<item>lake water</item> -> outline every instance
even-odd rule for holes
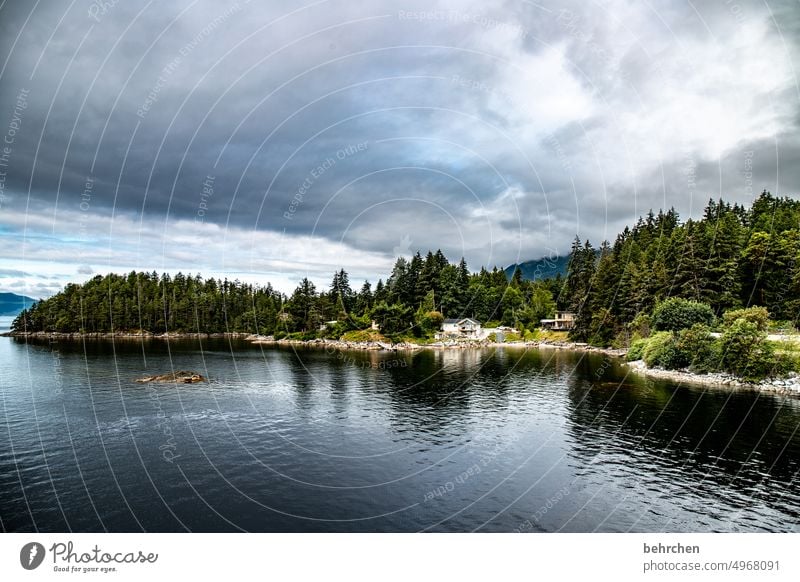
[[[600,356],[550,350],[421,351],[404,355],[263,347],[227,342],[36,342],[0,337],[0,525],[4,531],[527,531],[539,532],[797,531],[800,520],[800,434],[800,399],[682,387],[630,377],[617,362]],[[172,370],[197,370],[211,381],[192,385],[141,385],[134,378]]]
[[[0,316],[0,333],[2,333],[10,331],[11,325],[14,319],[14,316]]]

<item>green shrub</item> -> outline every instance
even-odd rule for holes
[[[680,355],[676,348],[676,339],[673,333],[669,332],[659,332],[650,337],[642,353],[642,357],[648,367],[653,367],[657,366],[667,369],[674,369],[680,367]]]
[[[442,313],[435,311],[430,311],[420,315],[418,322],[421,329],[427,334],[434,333],[440,329],[444,320]]]
[[[679,298],[670,298],[657,305],[653,312],[652,321],[653,330],[662,331],[676,331],[689,328],[696,324],[704,324],[710,326],[714,320],[714,311],[706,304]]]
[[[766,308],[762,307],[753,307],[726,311],[723,315],[723,326],[726,328],[734,324],[736,320],[741,319],[755,324],[758,331],[763,332],[767,330],[769,325],[769,314]]]
[[[630,347],[627,352],[626,357],[627,361],[632,361],[641,360],[643,357],[643,352],[648,343],[648,339],[638,339],[633,341]]]
[[[766,333],[759,330],[757,323],[741,318],[730,323],[720,338],[720,346],[722,354],[722,362],[724,370],[746,381],[753,382],[759,381],[774,374],[780,374],[786,366],[785,358],[777,357],[773,344],[766,340]]]
[[[537,329],[531,329],[525,331],[524,336],[524,341],[535,341],[540,338],[541,332]]]
[[[676,347],[680,367],[688,367],[693,373],[706,373],[716,370],[720,363],[717,343],[710,333],[710,329],[702,324],[695,324],[691,328],[682,330],[677,334]]]

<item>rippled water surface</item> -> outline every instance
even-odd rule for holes
[[[5,531],[577,531],[797,531],[800,518],[800,399],[683,387],[626,376],[626,368],[601,356],[548,350],[422,351],[405,355],[259,347],[229,342],[26,342],[0,337],[0,524]],[[207,384],[154,386],[134,383],[135,378],[174,370],[196,370],[211,379]]]

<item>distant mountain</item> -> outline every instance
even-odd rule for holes
[[[508,266],[504,270],[509,280],[512,276],[516,267],[520,267],[522,274],[522,278],[526,280],[542,280],[555,277],[557,274],[566,275],[569,260],[569,256],[559,256],[555,257],[546,257]]]
[[[13,293],[6,293],[0,292],[0,316],[14,316],[30,306],[37,301],[31,298]]]

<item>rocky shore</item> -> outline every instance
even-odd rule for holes
[[[376,341],[365,341],[361,342],[331,339],[296,340],[290,339],[283,339],[277,340],[270,336],[249,335],[245,339],[256,345],[265,345],[313,347],[342,350],[377,351],[401,351],[427,349],[441,350],[446,349],[451,350],[502,348],[520,348],[524,349],[539,348],[546,348],[560,350],[576,350],[602,354],[615,357],[623,357],[628,350],[622,349],[598,348],[583,343],[535,341],[493,342],[486,340],[453,340],[419,344],[411,342],[401,342],[397,343]]]
[[[212,338],[249,339],[253,334],[238,332],[206,333],[168,332],[157,334],[144,331],[140,332],[115,332],[93,333],[69,332],[8,332],[0,334],[0,337],[15,337],[19,338],[76,340],[81,339],[133,339],[137,340],[148,339],[201,339]]]
[[[659,368],[648,368],[643,361],[639,360],[625,363],[632,372],[648,377],[666,380],[677,383],[683,383],[713,387],[731,388],[800,396],[800,376],[793,372],[785,378],[777,379],[767,379],[758,383],[750,383],[744,382],[729,374],[721,373],[695,374],[686,370],[666,370]]]
[[[582,351],[616,357],[624,357],[627,350],[594,347],[584,343],[555,341],[531,341],[493,342],[486,340],[452,340],[418,344],[413,342],[369,341],[352,341],[320,338],[308,340],[287,339],[276,339],[272,336],[266,336],[241,332],[207,333],[169,332],[161,334],[155,334],[151,332],[121,332],[91,333],[69,332],[7,332],[0,335],[0,337],[9,337],[56,340],[79,340],[84,339],[145,340],[210,339],[232,339],[245,340],[255,345],[295,346],[300,347],[318,347],[341,350],[374,351],[407,351],[423,349],[454,349],[521,348],[526,349],[537,348]]]

